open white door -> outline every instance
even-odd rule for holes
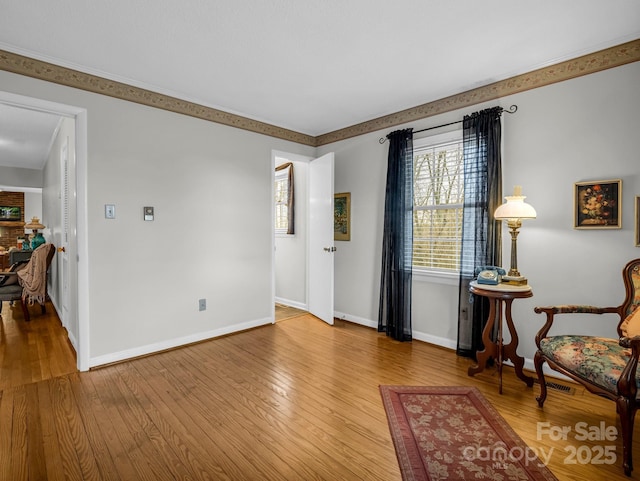
[[[334,229],[333,225],[334,207],[334,154],[330,153],[309,162],[309,226],[308,231],[309,239],[308,262],[308,306],[309,312],[329,324],[334,325]]]
[[[69,310],[70,312],[69,261],[69,233],[70,227],[69,218],[70,216],[69,201],[69,139],[67,136],[62,145],[60,157],[61,167],[61,209],[62,229],[60,243],[58,247],[59,263],[59,282],[61,286],[61,311],[59,315],[62,324],[68,331],[71,330]]]

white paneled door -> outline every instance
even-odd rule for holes
[[[311,161],[309,165],[309,211],[308,290],[308,306],[309,312],[329,324],[334,324],[334,231],[333,219],[334,215],[334,153],[329,153]]]
[[[62,145],[60,158],[61,164],[61,189],[62,197],[61,201],[62,217],[62,230],[60,242],[60,246],[58,246],[60,271],[59,274],[59,282],[61,286],[61,312],[59,314],[62,323],[69,331],[71,328],[69,324],[70,320],[70,293],[69,278],[70,272],[69,255],[70,207],[69,202],[70,198],[69,171],[69,138],[66,137]]]

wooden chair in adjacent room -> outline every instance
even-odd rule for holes
[[[54,245],[49,242],[38,247],[33,253],[28,262],[20,264],[15,264],[6,272],[0,272],[0,314],[3,301],[20,301],[25,321],[30,321],[29,304],[36,303],[40,304],[42,314],[46,314],[47,284],[47,273],[56,250]]]

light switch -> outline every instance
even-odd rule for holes
[[[116,215],[115,210],[115,205],[113,204],[105,204],[105,218],[108,219],[115,219]]]
[[[144,220],[147,221],[153,221],[154,219],[154,207],[146,206],[148,207],[144,207]]]

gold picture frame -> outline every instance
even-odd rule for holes
[[[640,196],[636,196],[635,199],[635,245],[636,247],[640,247]]]
[[[594,181],[576,182],[574,185],[574,229],[620,229],[622,226],[622,213],[621,209],[622,189],[622,182],[619,178],[614,180]]]
[[[338,193],[334,195],[334,240],[339,241],[350,241],[350,236],[351,228],[350,223],[351,217],[350,213],[351,195],[350,193]]]

